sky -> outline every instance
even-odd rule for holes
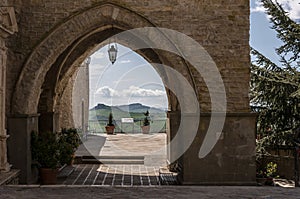
[[[264,9],[259,0],[250,0],[251,13],[250,16],[250,45],[254,48],[273,61],[273,62],[278,63],[278,58],[275,52],[275,48],[279,47],[281,45],[281,41],[276,38],[276,32],[271,28],[271,24],[267,15],[265,14]],[[289,14],[290,18],[300,23],[300,0],[277,0]]]
[[[109,60],[107,55],[108,45],[102,48],[91,56],[90,71],[90,109],[99,103],[103,103],[109,105],[121,105],[135,103],[141,103],[150,106],[160,108],[167,109],[168,103],[165,90],[162,82],[159,76],[151,65],[139,55],[132,51],[128,48],[117,44],[118,50],[118,55],[116,63],[112,65]],[[263,54],[274,62],[278,62],[278,58],[275,53],[275,48],[279,47],[281,43],[276,37],[276,32],[270,28],[271,26],[268,17],[264,12],[264,9],[258,0],[250,0],[251,13],[250,16],[250,46],[251,46]],[[289,12],[290,17],[294,20],[298,22],[300,21],[300,0],[278,0],[279,3],[283,5],[284,9]]]
[[[139,103],[153,107],[166,109],[168,105],[166,94],[161,78],[150,64],[139,55],[128,48],[117,43],[118,53],[117,61],[112,65],[108,58],[108,46],[105,46],[99,50],[93,55],[91,56],[90,71],[90,109],[99,103],[110,105],[122,105],[126,104]]]

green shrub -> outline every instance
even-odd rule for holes
[[[32,160],[36,161],[38,165],[38,167],[45,168],[56,168],[59,166],[60,154],[60,147],[57,134],[50,132],[36,133],[38,132],[32,132],[31,135],[31,146]]]

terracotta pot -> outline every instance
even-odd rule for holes
[[[149,125],[147,126],[142,126],[142,130],[143,134],[148,134],[150,131],[150,126]]]
[[[57,183],[57,179],[58,169],[44,168],[40,168],[39,172],[40,174],[40,180],[42,185],[53,185]]]
[[[274,184],[273,178],[271,177],[267,177],[265,184],[266,185],[273,186]]]
[[[265,185],[265,183],[267,180],[267,178],[259,177],[261,178],[256,178],[256,180],[259,186],[260,185]]]
[[[114,132],[115,126],[107,126],[105,127],[106,129],[107,134],[114,134]]]
[[[265,177],[263,178],[256,178],[257,183],[260,185],[268,185],[272,186],[274,184],[273,179],[272,177]]]

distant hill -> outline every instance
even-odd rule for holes
[[[111,110],[111,107],[104,104],[98,104],[98,105],[94,107],[91,109],[89,110],[98,110],[102,109],[107,110]]]
[[[90,114],[89,119],[92,120],[105,120],[107,119],[110,112],[113,112],[114,116],[114,119],[119,119],[125,117],[132,117],[136,119],[140,118],[144,118],[143,112],[144,113],[148,110],[153,118],[165,118],[166,116],[166,111],[161,109],[148,106],[140,104],[141,103],[132,103],[134,104],[124,105],[114,106],[110,106],[103,104],[99,104],[94,107],[90,110]]]
[[[114,112],[117,108],[118,109],[125,112],[139,113],[143,113],[147,111],[148,110],[153,113],[158,113],[165,112],[164,110],[157,108],[144,105],[143,105],[139,103],[132,103],[134,104],[124,105],[114,106],[110,106],[103,104],[99,104],[91,109],[92,110],[112,110],[113,108]]]
[[[123,111],[134,113],[145,113],[147,110],[152,113],[158,113],[165,112],[164,110],[156,108],[143,105],[139,103],[133,103],[133,104],[117,106],[116,108],[118,108]]]
[[[123,111],[129,112],[133,112],[138,113],[145,112],[151,108],[148,106],[143,105],[139,103],[133,103],[135,104],[124,105],[116,106]]]

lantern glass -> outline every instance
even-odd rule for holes
[[[117,56],[117,48],[115,46],[117,45],[115,44],[116,45],[111,45],[108,51],[110,62],[111,60],[112,64],[114,64],[116,60]]]

